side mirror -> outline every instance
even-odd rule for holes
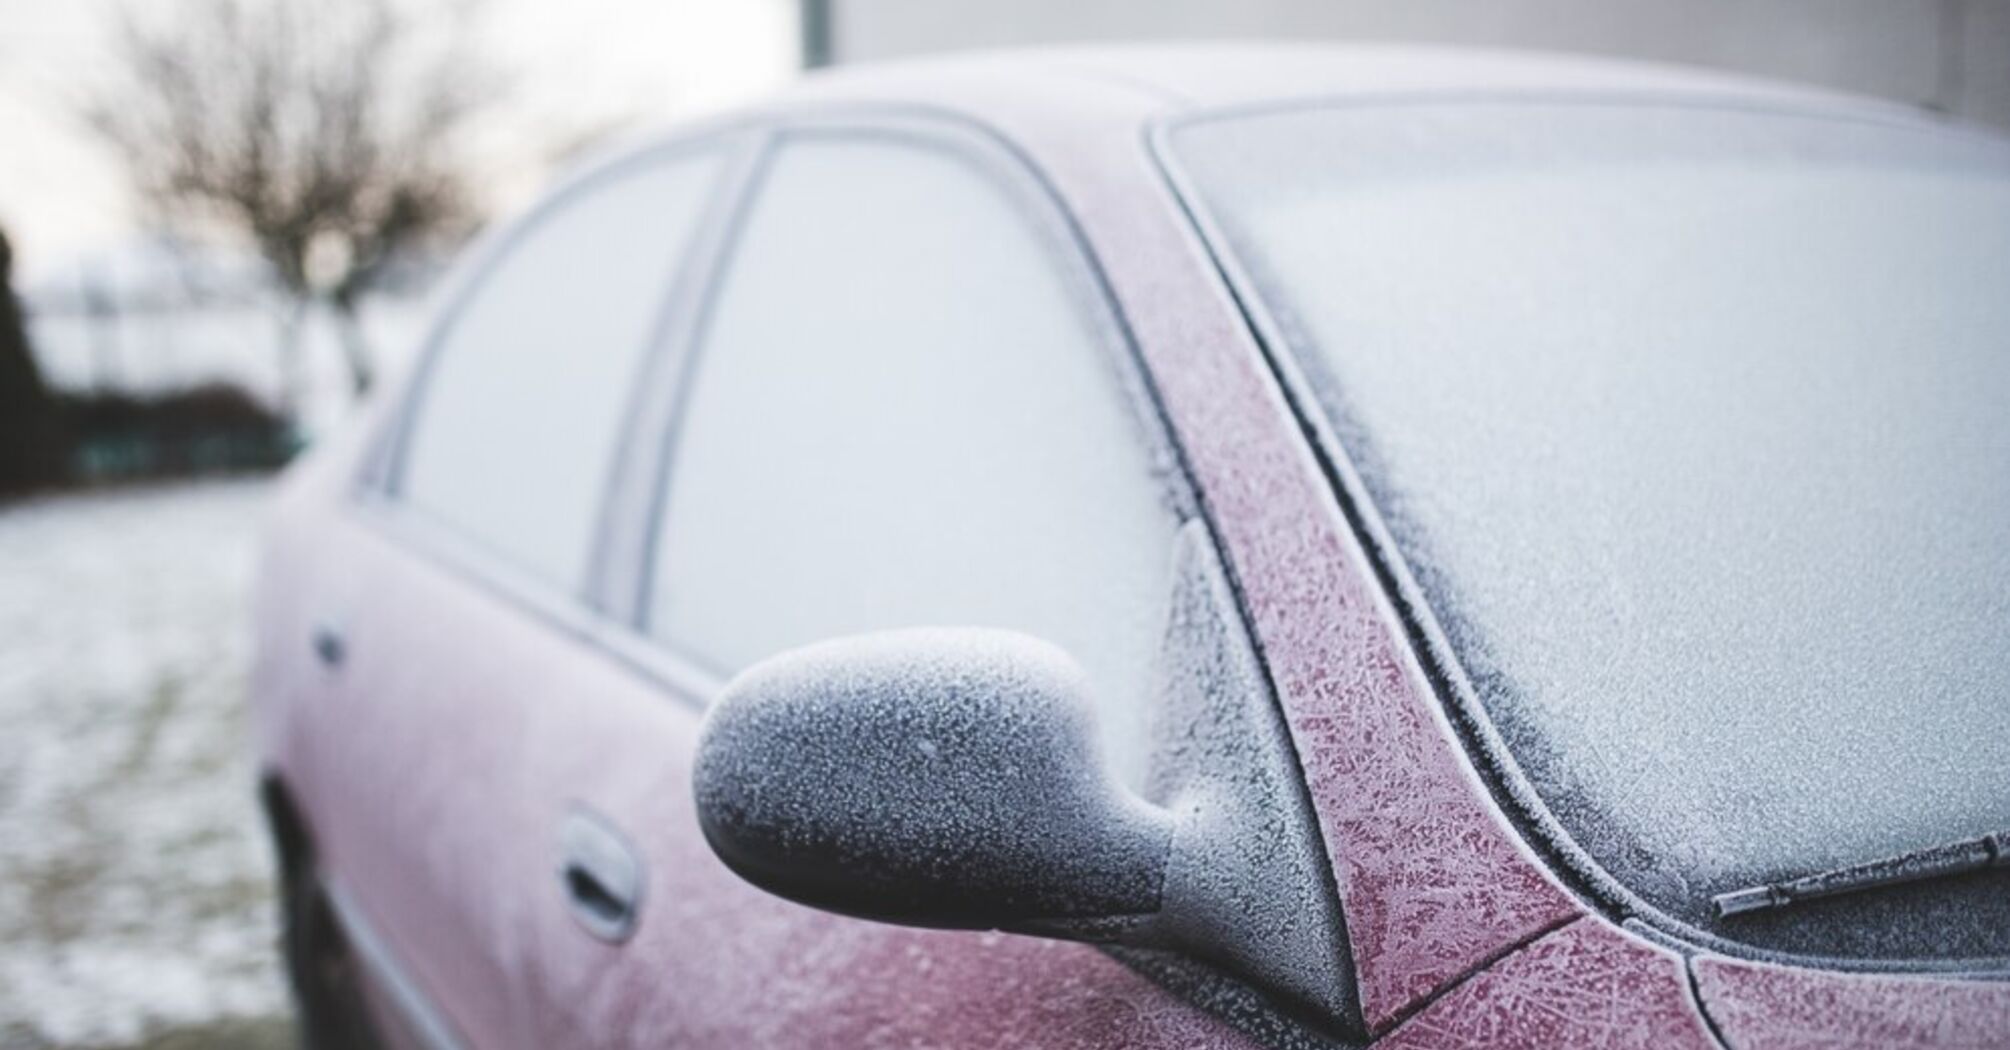
[[[701,826],[714,851],[738,874],[772,893],[823,909],[895,923],[946,928],[995,928],[1104,941],[1159,913],[1174,829],[1173,816],[1124,790],[1105,766],[1095,736],[1085,676],[1062,650],[1024,635],[986,629],[925,629],[888,632],[813,645],[761,663],[733,680],[707,718],[693,777]]]
[[[716,702],[702,733],[693,775],[700,826],[717,855],[748,882],[803,904],[865,918],[917,926],[995,929],[1118,945],[1134,965],[1182,967],[1196,962],[1305,1007],[1354,1037],[1365,1036],[1331,869],[1286,727],[1214,547],[1197,521],[1182,531],[1154,699],[1153,762],[1142,799],[1119,785],[1099,752],[1086,677],[1060,649],[1022,634],[986,629],[906,630],[833,641],[778,656],[739,675]]]

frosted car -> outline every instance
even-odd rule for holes
[[[1471,53],[1204,47],[975,57],[815,78],[781,99],[596,162],[470,254],[411,373],[360,427],[295,469],[276,511],[262,586],[256,688],[265,790],[284,876],[288,955],[310,1039],[432,1048],[1276,1046],[1912,1047],[2010,1045],[2010,660],[2010,143],[1878,104],[1648,68]]]

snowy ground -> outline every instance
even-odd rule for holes
[[[58,1047],[278,1047],[286,1045],[286,997],[277,962],[269,858],[255,803],[246,748],[247,595],[263,482],[231,481],[65,496],[0,507],[0,1050]]]

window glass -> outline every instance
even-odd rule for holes
[[[476,287],[449,326],[430,366],[406,453],[399,491],[411,506],[463,534],[485,549],[552,583],[573,588],[584,579],[599,508],[628,399],[676,264],[711,188],[718,160],[709,156],[630,164],[576,188],[533,219]]]
[[[1672,914],[1712,924],[1711,894],[1994,832],[2010,824],[2010,425],[2010,150],[1997,140],[1922,127],[1709,109],[1508,104],[1309,110],[1195,124],[1175,144],[1307,372],[1488,712],[1555,817],[1613,874]],[[1822,952],[1996,954],[1972,908],[2002,887],[1935,885],[1968,902],[1888,935],[1843,931]],[[1780,929],[1749,918],[1724,921],[1734,933]]]
[[[723,671],[817,639],[898,626],[963,625],[1014,628],[1061,645],[1086,668],[1097,690],[1107,742],[1132,774],[1141,755],[1139,714],[1169,595],[1172,542],[1177,521],[1121,382],[1106,319],[1003,186],[955,154],[891,141],[806,139],[784,148],[768,173],[721,287],[675,448],[658,546],[652,630]]]

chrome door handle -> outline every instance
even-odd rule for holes
[[[575,920],[592,936],[614,944],[627,940],[635,930],[643,895],[644,871],[638,855],[626,839],[599,816],[576,807],[565,815],[559,830],[560,861],[558,873],[567,904]]]

